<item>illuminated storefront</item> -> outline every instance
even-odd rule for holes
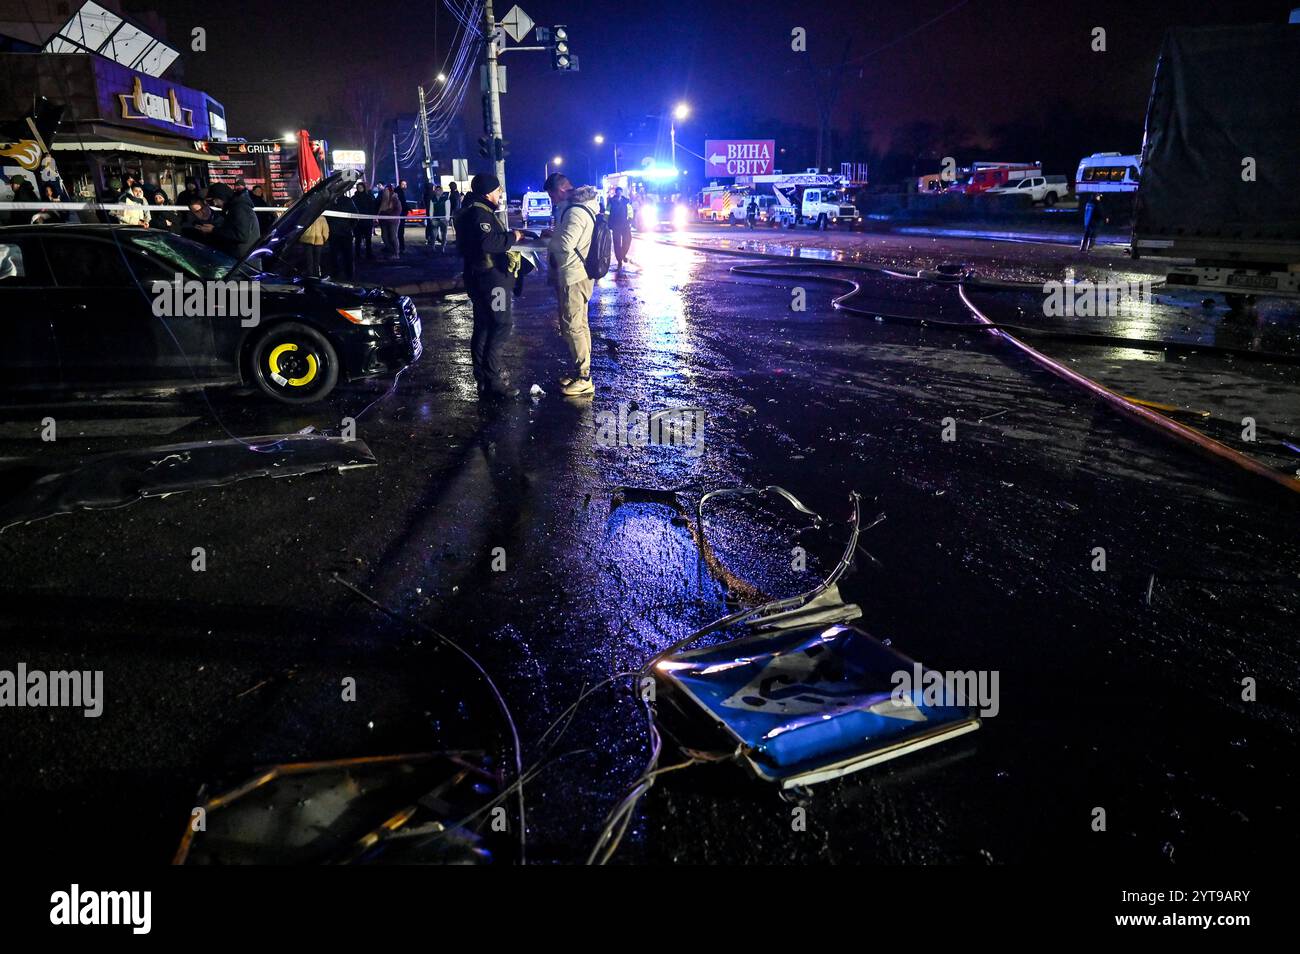
[[[159,187],[171,198],[183,188],[186,177],[207,181],[206,168],[214,158],[195,144],[225,138],[225,113],[221,104],[203,92],[133,69],[96,54],[0,53],[0,88],[7,94],[0,106],[7,118],[22,118],[22,109],[40,98],[68,107],[52,145],[54,159],[68,191],[75,197],[110,196],[128,172]]]

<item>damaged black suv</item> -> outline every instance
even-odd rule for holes
[[[0,310],[6,338],[0,353],[0,388],[36,390],[174,386],[179,383],[253,384],[275,400],[302,405],[324,399],[340,381],[399,372],[421,356],[421,325],[412,301],[387,289],[298,276],[290,263],[299,237],[357,177],[340,172],[320,183],[288,209],[246,257],[238,260],[199,243],[159,230],[117,225],[49,224],[0,228]]]

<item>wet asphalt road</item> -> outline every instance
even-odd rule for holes
[[[648,862],[1178,862],[1281,857],[1296,847],[1297,707],[1297,500],[1125,421],[995,341],[831,311],[832,290],[808,283],[806,312],[790,311],[795,279],[733,276],[732,259],[638,241],[639,271],[604,280],[592,310],[594,400],[564,400],[555,392],[563,354],[546,289],[535,282],[518,305],[511,359],[519,385],[540,384],[547,396],[492,408],[474,401],[468,371],[469,310],[463,299],[421,300],[426,356],[395,383],[348,387],[323,408],[283,410],[236,391],[60,406],[60,434],[106,433],[40,444],[31,407],[6,412],[0,455],[82,454],[225,435],[336,428],[349,415],[380,462],[377,469],[245,483],[13,528],[2,534],[4,667],[104,669],[108,702],[99,720],[64,711],[5,710],[0,835],[17,848],[40,846],[58,856],[161,863],[171,856],[199,789],[241,780],[266,763],[485,745],[512,764],[502,719],[479,677],[417,625],[436,627],[476,655],[506,693],[531,763],[541,734],[584,687],[631,668],[726,609],[687,531],[661,503],[610,504],[615,488],[677,489],[684,503],[713,486],[780,483],[820,513],[842,519],[849,490],[863,493],[865,515],[885,514],[842,592],[863,607],[862,627],[933,668],[998,670],[1002,711],[973,736],[817,787],[805,831],[792,831],[790,805],[730,765],[667,774],[647,797],[618,859]],[[527,795],[530,861],[584,860],[604,816],[645,763],[645,726],[625,682],[591,696]],[[1269,445],[1246,448],[1281,466],[1300,429],[1295,365],[1059,345],[1054,353],[1115,388],[1212,413],[1207,430],[1253,414]],[[842,528],[811,535],[780,511],[730,507],[709,526],[714,545],[736,575],[773,594],[797,592],[830,567],[843,548]],[[913,270],[957,259],[998,277],[1041,281],[1076,261],[1060,248],[894,237],[813,237],[805,239]],[[1268,307],[1244,323],[1168,297],[1120,318],[1144,337],[1225,335],[1293,352],[1297,317]],[[639,409],[706,407],[705,452],[598,445],[596,415],[634,402]],[[916,316],[962,318],[951,289],[865,277],[862,298]],[[980,295],[990,314],[1031,319],[1035,303],[1023,291]],[[376,611],[332,579],[344,577],[413,625]],[[814,556],[806,573],[786,570],[796,543]],[[358,701],[341,701],[340,681],[357,679]],[[1106,808],[1108,832],[1091,831],[1093,808]],[[190,569],[194,546],[207,548],[207,570]],[[1241,700],[1245,677],[1258,681],[1258,702]],[[1094,547],[1106,548],[1107,571],[1091,571]],[[941,441],[943,418],[956,419],[957,440]]]

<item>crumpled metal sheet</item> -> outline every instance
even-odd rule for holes
[[[683,711],[697,707],[720,727],[754,774],[787,788],[824,781],[963,735],[980,727],[976,713],[962,705],[928,704],[919,692],[897,694],[896,672],[913,672],[915,662],[853,626],[820,624],[744,637],[724,644],[683,652],[659,663],[656,674]]]
[[[173,863],[197,865],[265,864],[284,865],[323,864],[482,864],[493,858],[487,841],[461,822],[481,812],[500,786],[500,779],[486,768],[482,752],[421,753],[275,765],[230,790],[207,799],[192,816]]]
[[[119,452],[90,459],[68,469],[44,468],[25,460],[0,471],[0,533],[10,527],[77,510],[115,509],[145,498],[221,486],[256,477],[288,477],[323,471],[377,466],[376,458],[363,441],[323,435],[297,433],[240,439],[186,443]]]

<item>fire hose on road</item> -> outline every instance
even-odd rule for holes
[[[1051,330],[993,321],[969,298],[968,289],[1026,290],[1040,286],[979,278],[964,271],[907,273],[884,267],[744,251],[722,250],[696,245],[662,243],[705,253],[726,254],[766,260],[733,265],[728,271],[737,275],[821,282],[847,289],[831,300],[833,309],[874,319],[956,331],[969,334],[990,334],[1006,341],[1040,367],[1085,390],[1122,415],[1221,462],[1229,463],[1290,492],[1300,493],[1300,480],[1270,467],[1196,429],[1176,421],[1154,409],[1151,403],[1126,397],[1034,348],[1021,338],[1032,337],[1109,347],[1222,354],[1287,364],[1300,364],[1300,355],[1217,346]],[[927,282],[954,287],[961,302],[973,320],[969,322],[930,319],[861,308],[849,302],[863,290],[860,283],[844,275],[808,275],[791,270],[792,266],[802,269],[835,269],[866,272],[902,281]]]

